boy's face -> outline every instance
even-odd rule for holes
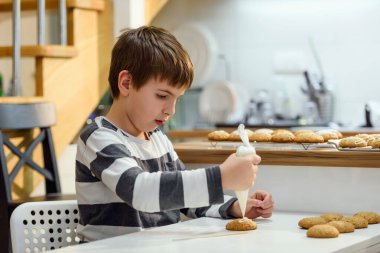
[[[133,86],[129,89],[127,102],[125,108],[129,121],[134,128],[132,133],[129,129],[129,133],[140,137],[145,132],[151,131],[166,122],[175,112],[175,106],[179,97],[183,95],[186,89],[185,87],[181,88],[170,87],[167,81],[162,81],[152,78],[145,84],[145,85],[138,90],[134,89]]]

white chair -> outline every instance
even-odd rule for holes
[[[76,235],[76,227],[79,221],[78,205],[76,200],[66,200],[62,201],[51,201],[29,202],[19,205],[13,212],[11,216],[10,223],[11,237],[13,253],[34,253],[47,251],[79,243],[79,239]]]

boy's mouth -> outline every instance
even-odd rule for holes
[[[166,121],[159,120],[155,120],[156,124],[160,126],[161,125]]]

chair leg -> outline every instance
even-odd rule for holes
[[[10,253],[12,252],[11,248],[10,231],[9,219],[8,217],[4,217],[6,218],[0,220],[0,238],[1,252]]]

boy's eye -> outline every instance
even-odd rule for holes
[[[160,99],[166,99],[167,97],[167,95],[163,95],[157,94],[155,95]]]

